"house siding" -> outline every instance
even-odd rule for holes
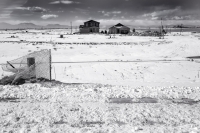
[[[99,33],[99,29],[100,23],[93,20],[89,20],[91,21],[84,22],[84,26],[82,27],[80,27],[80,32],[81,34],[92,33]]]
[[[110,28],[109,29],[109,34],[128,34],[130,32],[130,28],[125,26],[118,26],[116,25]]]

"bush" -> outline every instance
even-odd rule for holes
[[[25,83],[25,79],[24,79],[20,77],[19,77],[16,79],[15,80],[16,75],[12,75],[10,76],[6,76],[1,79],[0,80],[0,85],[21,85]]]
[[[27,79],[22,78],[21,76],[12,75],[10,76],[6,76],[1,79],[0,80],[0,85],[21,85],[27,83],[36,83],[49,82],[50,80],[43,78],[36,78],[34,77]]]
[[[13,79],[14,81],[15,75],[11,75],[13,76],[6,76],[1,79],[0,80],[0,85],[7,85],[12,84]]]

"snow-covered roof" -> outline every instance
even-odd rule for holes
[[[119,23],[109,28],[128,28],[131,29],[129,27],[122,25],[124,24]]]

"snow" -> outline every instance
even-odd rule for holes
[[[67,30],[28,30],[28,32],[18,30],[20,31],[1,31],[0,41],[1,45],[0,54],[1,59],[0,62],[1,64],[25,55],[29,53],[43,49],[52,49],[52,53],[53,69],[52,67],[53,78],[59,81],[70,83],[97,83],[117,85],[143,86],[173,86],[171,85],[180,86],[199,86],[200,70],[198,61],[191,62],[185,57],[194,56],[198,56],[200,47],[199,42],[199,34],[195,34],[187,32],[181,34],[177,33],[168,34],[163,40],[156,37],[127,36],[121,35],[116,35],[111,38],[107,35],[100,35],[96,34],[92,35],[69,35]],[[0,78],[8,73],[0,71]],[[61,64],[58,62],[78,62],[76,63],[69,63]],[[65,38],[59,38],[62,33]],[[9,38],[12,36],[17,36],[17,38]],[[109,62],[102,62],[104,61],[111,61]],[[141,63],[137,61],[143,61]],[[86,63],[79,63],[84,62]]]
[[[114,132],[118,133],[129,132],[200,132],[199,98],[200,92],[200,73],[199,60],[192,61],[186,58],[190,56],[200,56],[200,34],[195,34],[187,32],[181,34],[177,33],[167,34],[163,40],[156,37],[122,36],[116,35],[111,38],[107,35],[69,35],[69,31],[61,30],[22,30],[7,31],[0,31],[0,64],[4,64],[7,61],[21,57],[29,53],[43,49],[52,49],[52,78],[63,83],[54,82],[50,83],[30,84],[26,84],[19,86],[0,86],[0,132],[19,132],[23,133],[30,132],[34,133],[41,132],[74,132],[78,133],[101,132]],[[9,74],[0,68],[0,78]],[[65,38],[59,38],[62,33]],[[15,39],[10,37],[15,35]]]
[[[200,107],[198,103],[200,100],[199,96],[200,92],[200,87],[184,87],[180,88],[174,87],[136,87],[103,85],[82,84],[78,85],[72,84],[64,84],[44,83],[42,84],[29,84],[18,86],[1,86],[1,91],[0,96],[1,100],[0,105],[0,127],[1,131],[24,132],[84,132],[137,132],[148,132],[152,131],[157,132],[175,132],[177,131],[182,132],[200,130],[199,111]],[[114,103],[110,102],[110,98],[128,98],[132,98],[132,103]],[[192,99],[195,104],[179,103],[181,104],[173,102],[184,98]],[[137,101],[144,97],[157,98],[157,103],[144,101],[141,103]],[[1,101],[6,98],[15,99],[17,100]]]

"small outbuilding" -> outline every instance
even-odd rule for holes
[[[85,34],[84,33],[86,34],[89,33],[99,33],[100,22],[99,22],[93,20],[89,20],[91,21],[84,22],[84,25],[80,25],[79,28],[81,34]]]
[[[130,28],[121,24],[122,23],[118,23],[118,24],[109,28],[109,34],[128,34],[130,32]]]

